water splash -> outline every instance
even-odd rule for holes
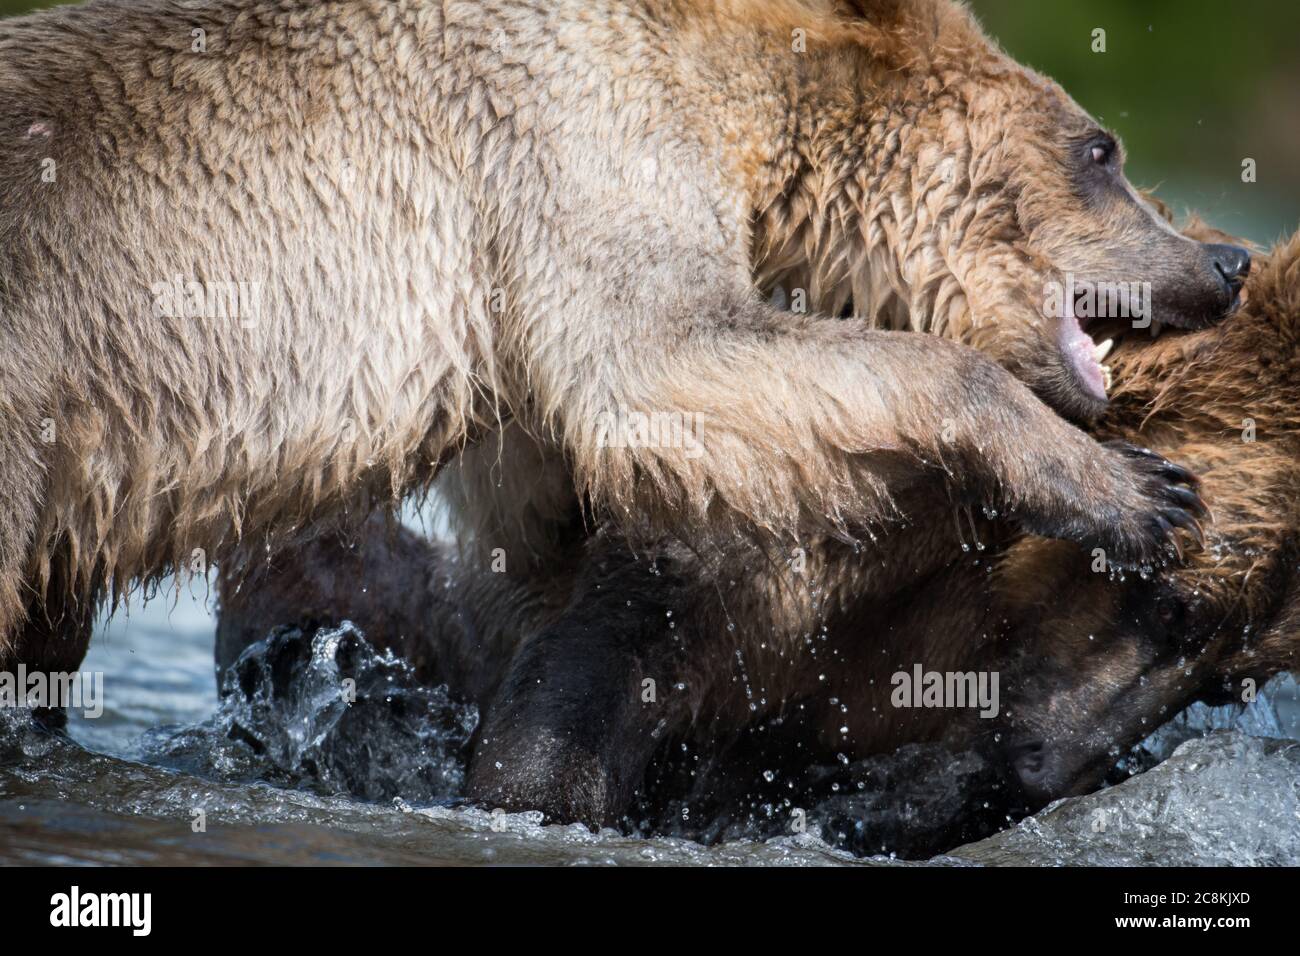
[[[446,687],[426,688],[418,684],[409,665],[389,654],[379,655],[355,627],[348,623],[309,635],[297,629],[281,629],[247,648],[224,677],[219,708],[211,718],[191,728],[161,728],[149,733],[143,752],[149,762],[227,780],[266,780],[282,786],[309,786],[328,793],[346,794],[368,800],[403,799],[424,802],[457,795],[463,786],[466,747],[479,718],[475,706],[453,699]]]

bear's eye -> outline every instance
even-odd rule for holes
[[[1100,166],[1106,166],[1110,164],[1115,152],[1116,144],[1112,139],[1107,138],[1102,140],[1094,141],[1090,146],[1090,157],[1093,163]]]

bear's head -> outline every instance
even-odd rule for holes
[[[931,331],[974,345],[1011,370],[1058,410],[1072,418],[1090,420],[1105,408],[1110,373],[1101,364],[1115,329],[1198,328],[1231,313],[1250,265],[1250,253],[1237,245],[1195,242],[1171,227],[1161,209],[1130,185],[1123,173],[1124,153],[1117,139],[1050,80],[1013,61],[991,42],[966,10],[948,0],[804,0],[794,5],[816,24],[797,51],[781,50],[789,91],[776,99],[785,113],[782,140],[765,158],[766,188],[757,192],[753,255],[759,288],[804,289],[808,308],[839,315],[856,315],[879,327]]]
[[[1213,330],[1163,336],[1154,342],[1132,335],[1118,346],[1113,359],[1117,377],[1110,411],[1100,423],[1102,434],[1144,443],[1195,468],[1213,518],[1206,525],[1206,544],[1181,566],[1149,574],[1112,574],[1101,554],[1087,554],[1064,542],[1025,538],[1010,549],[999,569],[996,588],[1001,617],[1013,623],[1007,638],[1013,659],[1004,683],[1009,696],[1011,762],[1029,794],[1042,801],[1093,789],[1119,756],[1194,701],[1242,704],[1273,675],[1300,667],[1300,391],[1300,238],[1298,234],[1266,256],[1248,282],[1241,316]]]

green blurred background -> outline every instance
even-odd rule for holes
[[[1159,195],[1180,210],[1195,209],[1219,227],[1264,244],[1300,226],[1300,0],[992,0],[970,0],[979,17],[1013,56],[1056,78],[1082,105],[1123,137],[1129,153],[1129,177],[1139,185],[1159,187]],[[12,14],[51,3],[29,0],[0,0],[0,14]],[[1242,161],[1248,157],[1256,161],[1256,183],[1242,182]],[[1092,52],[1092,31],[1106,30],[1106,52]]]
[[[1300,227],[1300,0],[983,0],[973,0],[971,7],[1012,56],[1056,78],[1081,105],[1123,138],[1128,155],[1128,175],[1135,184],[1152,187],[1178,210],[1194,209],[1216,226],[1265,244]],[[1256,161],[1256,183],[1242,182],[1242,161],[1249,157]],[[1092,53],[1092,30],[1105,29],[1106,53]]]

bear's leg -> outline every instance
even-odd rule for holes
[[[523,636],[534,633],[563,610],[572,586],[572,571],[553,567],[523,578],[493,573],[470,557],[457,556],[406,528],[394,525],[377,513],[347,538],[331,533],[279,552],[245,572],[234,566],[223,566],[218,583],[220,598],[215,653],[219,687],[227,670],[250,644],[263,639],[277,626],[295,626],[312,630],[351,621],[377,650],[391,652],[411,665],[420,681],[430,686],[446,683],[455,694],[482,705],[492,694]]]
[[[48,584],[28,604],[26,617],[11,641],[0,649],[0,671],[15,672],[19,664],[23,665],[29,675],[38,672],[50,675],[75,673],[80,669],[91,639],[98,596],[93,593],[79,598],[71,596],[67,586],[62,562],[56,562]],[[65,702],[53,702],[56,706],[36,708],[35,715],[50,727],[62,727],[66,724]]]
[[[684,622],[674,630],[669,612],[681,605],[686,585],[662,560],[637,562],[627,553],[597,559],[565,614],[526,643],[513,661],[480,726],[468,772],[467,797],[489,808],[501,807],[511,811],[542,810],[549,820],[614,825],[626,812],[656,748],[690,719],[684,696],[673,686],[687,679]]]
[[[24,658],[19,655],[19,643],[37,651],[46,643],[40,636],[24,638],[24,631],[33,611],[45,605],[50,590],[35,589],[30,579],[46,481],[40,466],[46,452],[39,443],[34,443],[21,433],[0,435],[0,669],[9,669]],[[8,398],[14,390],[12,382],[0,378],[0,394]],[[22,413],[35,417],[25,404],[19,402]],[[52,578],[57,575],[52,559]]]
[[[974,349],[933,335],[873,330],[860,321],[793,316],[727,287],[681,277],[678,286],[656,298],[671,303],[617,322],[573,323],[536,332],[548,354],[529,358],[537,373],[539,407],[553,408],[580,486],[615,517],[647,518],[690,541],[710,526],[781,535],[862,533],[890,519],[897,495],[940,476],[956,504],[988,506],[1014,517],[1025,530],[1103,549],[1110,564],[1161,564],[1176,551],[1182,531],[1199,538],[1205,510],[1191,473],[1151,453],[1118,444],[1101,444],[1057,415],[1008,371]],[[602,355],[599,375],[574,375],[575,356]],[[564,389],[543,394],[545,383],[563,383]],[[682,296],[687,289],[701,289],[699,299]]]
[[[425,674],[424,640],[446,618],[445,601],[430,585],[431,575],[438,570],[438,554],[428,542],[404,528],[388,525],[381,514],[374,515],[351,536],[327,531],[304,543],[277,551],[271,559],[256,561],[249,570],[230,563],[222,566],[218,584],[220,600],[214,652],[220,686],[222,676],[248,646],[265,638],[277,626],[295,626],[313,630],[351,620],[378,650],[391,650],[408,661],[431,684],[446,682],[450,679],[435,670]]]

